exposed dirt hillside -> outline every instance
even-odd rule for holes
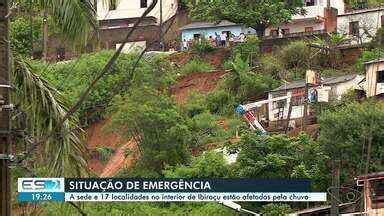
[[[136,143],[129,140],[125,139],[117,133],[109,132],[106,130],[111,120],[104,120],[99,122],[91,124],[87,130],[87,144],[92,156],[88,163],[89,168],[97,174],[106,177],[111,177],[117,173],[121,168],[126,167],[132,166],[136,160],[138,156],[137,152],[137,147]],[[98,153],[97,149],[103,147],[110,147],[116,151],[105,165],[101,162],[99,153]],[[130,149],[131,154],[125,156],[126,149]]]
[[[207,94],[214,90],[217,86],[218,82],[222,76],[227,73],[224,71],[215,71],[217,72],[201,73],[196,73],[192,74],[179,78],[176,84],[171,87],[171,93],[175,98],[177,103],[181,104],[185,103],[187,98],[190,93],[196,91],[202,94]]]
[[[131,139],[131,140],[122,146],[117,149],[115,153],[110,159],[99,176],[104,178],[108,177],[112,177],[119,172],[120,169],[133,167],[139,156],[139,152],[137,144],[134,139]],[[127,150],[130,152],[127,156],[126,154]]]
[[[92,170],[101,177],[112,177],[119,172],[122,168],[132,167],[139,156],[137,143],[133,140],[127,140],[118,134],[106,131],[110,120],[104,120],[99,122],[91,124],[87,130],[88,137],[87,140],[88,148],[90,149],[92,157],[88,162],[90,169]],[[183,77],[180,77],[175,85],[170,87],[171,93],[175,96],[176,102],[180,104],[185,103],[187,98],[190,93],[196,91],[203,94],[207,94],[215,89],[220,79],[226,72],[220,69],[223,62],[230,54],[230,49],[217,49],[203,57],[204,61],[210,64],[219,71],[214,72],[198,73],[191,74]],[[183,52],[171,55],[170,60],[180,66],[185,64],[195,56],[195,55],[190,52]],[[104,165],[100,160],[100,156],[96,148],[109,147],[113,148],[116,151]],[[127,155],[127,151],[131,152]]]
[[[215,68],[217,69],[221,69],[222,67],[223,62],[231,55],[231,51],[230,49],[226,49],[220,48],[221,49],[216,49],[212,52],[208,53],[202,57],[203,61],[210,64]],[[187,62],[196,57],[196,55],[191,52],[179,52],[170,56],[170,61],[174,62],[176,65],[181,66],[185,65]]]

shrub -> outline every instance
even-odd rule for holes
[[[16,51],[17,51],[17,53],[22,55],[29,56],[30,55],[31,43],[32,39],[30,33],[30,22],[28,18],[20,16],[17,17],[11,21],[10,30],[10,34],[12,49]],[[34,42],[39,42],[42,40],[41,25],[42,21],[41,17],[36,17],[38,18],[34,18],[33,27],[32,37]],[[41,43],[37,43],[35,44],[39,44]]]
[[[262,213],[262,215],[269,216],[278,216],[289,215],[287,214],[291,212],[291,209],[289,205],[287,204],[273,203],[271,203],[263,206],[261,211]]]
[[[100,79],[95,87],[91,92],[79,109],[78,113],[83,125],[84,126],[104,118],[106,110],[109,106],[110,102],[114,95],[122,93],[129,89],[133,89],[143,86],[150,86],[160,91],[165,91],[174,80],[176,74],[169,62],[156,56],[148,60],[139,62],[138,66],[135,73],[132,69],[137,59],[137,54],[122,54],[117,62],[113,66],[107,76]],[[47,65],[40,62],[35,62],[32,66],[36,68],[36,71],[41,71],[40,75],[45,78],[60,91],[73,104],[82,92],[87,88],[89,84],[100,71],[111,56],[112,51],[102,51],[97,53],[85,55],[74,61],[63,63],[51,64]]]
[[[234,110],[237,105],[234,98],[230,93],[231,92],[221,89],[223,90],[218,90],[210,93],[207,95],[206,102],[208,108],[210,112],[217,114],[228,114],[233,113]]]
[[[306,68],[306,63],[310,54],[310,50],[305,43],[306,42],[300,41],[296,41],[298,42],[293,42],[282,48],[280,52],[280,57],[281,61],[285,67],[286,69],[299,68]]]
[[[224,88],[230,91],[236,98],[239,102],[243,102],[250,99],[253,100],[265,94],[265,91],[269,90],[275,87],[279,83],[269,75],[257,74],[251,71],[247,62],[240,58],[238,55],[232,63],[232,69],[230,73],[225,77],[224,82]]]
[[[259,55],[260,48],[259,47],[260,42],[257,36],[248,36],[246,42],[241,44],[236,45],[233,52],[234,56],[240,55],[243,60],[246,61],[254,59]]]
[[[181,68],[181,73],[182,75],[186,75],[198,72],[209,72],[213,70],[213,68],[210,64],[206,63],[199,59],[193,59],[190,61]]]
[[[260,64],[261,68],[260,69],[263,74],[266,74],[271,76],[276,79],[280,79],[278,78],[282,77],[281,74],[284,70],[283,66],[275,56],[271,55],[266,55],[260,58]]]
[[[376,33],[372,41],[371,42],[371,47],[383,47],[384,45],[384,28],[380,28]]]
[[[182,107],[188,117],[192,117],[199,114],[203,113],[207,109],[205,101],[205,96],[197,92],[193,92],[189,94],[187,101],[187,103]]]
[[[223,127],[218,124],[219,117],[206,112],[201,114],[197,115],[190,119],[189,119],[187,123],[189,128],[192,132],[192,136],[191,147],[200,147],[203,145],[210,143],[214,143],[218,142],[223,141],[231,137],[226,132]]]
[[[376,48],[376,49],[364,51],[361,58],[360,57],[356,63],[356,70],[361,73],[365,72],[365,68],[364,64],[365,62],[377,59],[384,57],[384,50],[381,48]]]
[[[229,172],[229,169],[224,158],[222,153],[211,151],[205,153],[198,157],[194,158],[189,166],[185,166],[167,167],[163,172],[166,178],[222,178],[227,176]]]
[[[114,154],[115,150],[113,148],[109,147],[101,147],[96,150],[100,153],[101,157],[101,161],[105,162],[105,161],[109,160],[110,157]]]
[[[209,41],[205,39],[200,39],[202,40],[197,40],[193,42],[192,47],[192,51],[196,53],[197,54],[202,57],[203,56],[208,53],[214,50],[214,48]]]

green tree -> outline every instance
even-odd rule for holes
[[[367,101],[360,104],[355,102],[326,111],[322,113],[319,119],[320,127],[320,135],[319,139],[328,155],[335,160],[340,160],[341,164],[342,182],[348,183],[352,183],[353,178],[364,173],[366,162],[366,153],[362,154],[362,152],[366,152],[370,142],[371,144],[371,158],[369,168],[369,172],[384,170],[384,156],[384,104],[381,102]]]
[[[41,26],[41,21],[40,17],[34,19],[33,26],[33,30],[32,34],[33,38],[30,37],[30,23],[28,19],[28,18],[20,16],[21,17],[15,17],[15,18],[11,20],[10,30],[10,34],[12,50],[16,51],[19,54],[24,56],[28,56],[31,54],[30,50],[31,48],[32,40],[35,42],[41,42],[42,37]]]
[[[13,47],[13,56],[11,64],[13,65],[11,73],[13,84],[17,90],[12,93],[12,101],[18,108],[26,119],[20,119],[20,115],[14,118],[14,125],[26,131],[27,139],[23,138],[21,142],[28,140],[28,151],[21,153],[26,154],[21,159],[25,158],[36,166],[43,163],[47,165],[37,170],[43,171],[47,176],[77,176],[86,175],[86,160],[85,162],[86,151],[82,136],[83,131],[79,128],[79,122],[77,116],[71,116],[67,121],[61,122],[68,110],[69,104],[66,98],[55,88],[43,78],[37,75],[39,73],[30,65],[29,61],[21,57],[16,47]],[[63,33],[67,35],[69,40],[79,40],[87,38],[89,33],[96,22],[95,15],[92,5],[88,0],[83,1],[75,0],[66,1],[52,0],[47,1],[37,0],[32,2],[48,10],[58,26],[60,26]],[[36,150],[37,146],[42,150],[40,155],[33,157],[28,154]],[[18,24],[24,28],[27,27],[22,23]]]
[[[276,203],[278,204],[273,203],[269,203],[271,204],[264,205],[261,210],[262,215],[269,216],[281,216],[288,215],[291,211],[291,209],[289,205],[287,204],[282,204]]]
[[[234,60],[231,63],[231,71],[225,77],[223,82],[223,88],[229,91],[235,97],[238,102],[243,102],[247,100],[254,100],[254,99],[264,95],[265,91],[272,89],[278,82],[269,75],[258,74],[253,72],[250,68],[248,62],[243,60],[240,56],[236,56]]]
[[[263,36],[266,28],[270,26],[276,26],[291,19],[292,15],[293,15],[305,12],[302,10],[303,2],[298,0],[289,1],[275,0],[264,0],[260,1],[248,0],[200,0],[190,4],[192,17],[198,20],[206,20],[215,22],[223,20],[228,20],[236,23],[240,23],[255,29],[259,37]]]
[[[119,132],[127,136],[136,138],[138,143],[141,154],[140,160],[146,168],[159,172],[163,169],[165,165],[173,165],[185,163],[189,158],[189,153],[187,149],[190,139],[190,132],[185,123],[185,120],[173,102],[169,97],[162,95],[158,95],[156,91],[148,87],[138,89],[134,89],[131,93],[124,96],[118,96],[114,99],[113,114],[112,113],[113,124]]]
[[[229,166],[227,165],[222,153],[218,152],[210,151],[205,153],[193,159],[189,166],[181,165],[171,167],[167,167],[163,172],[165,177],[170,178],[221,178],[229,176]]]
[[[314,189],[317,190],[321,190],[326,188],[328,177],[326,170],[326,161],[328,157],[318,143],[310,139],[308,135],[302,134],[294,138],[290,138],[284,135],[260,136],[253,132],[248,132],[241,137],[241,141],[236,145],[240,150],[236,164],[237,176],[241,177],[264,178],[308,178],[312,180]]]

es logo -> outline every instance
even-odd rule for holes
[[[58,180],[35,180],[32,179],[28,180],[23,180],[22,183],[22,189],[25,190],[49,190],[60,189],[60,181]]]

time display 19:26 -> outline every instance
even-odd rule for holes
[[[18,194],[18,201],[23,202],[33,202],[52,201],[64,201],[64,193],[46,192],[22,192]]]

